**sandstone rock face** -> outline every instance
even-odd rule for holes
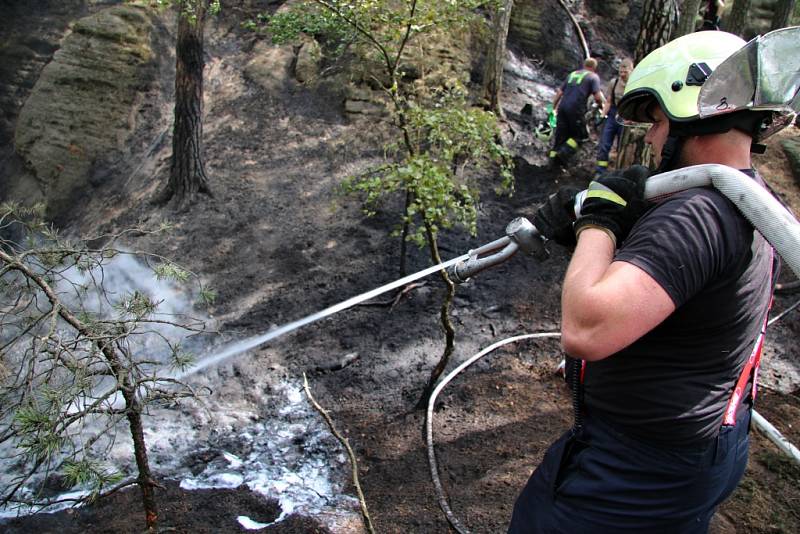
[[[119,5],[102,10],[76,22],[49,64],[45,67],[19,114],[14,140],[17,153],[22,157],[35,176],[46,203],[48,216],[53,219],[66,215],[70,207],[82,194],[86,194],[93,165],[109,153],[122,150],[135,129],[135,112],[141,101],[144,90],[152,84],[157,74],[153,48],[154,15],[145,8],[127,5]]]
[[[512,11],[509,33],[509,41],[517,43],[526,56],[543,60],[546,65],[559,76],[564,75],[580,66],[583,59],[583,52],[578,38],[575,33],[574,28],[568,16],[557,0],[517,0]]]
[[[280,94],[287,86],[291,82],[292,68],[295,58],[293,47],[289,45],[277,46],[262,40],[256,44],[252,52],[253,58],[245,67],[244,76],[262,88],[269,94]]]
[[[319,67],[322,56],[322,51],[319,43],[311,37],[303,36],[301,45],[297,51],[294,70],[294,75],[298,82],[303,83],[309,82],[315,80],[319,74]]]
[[[22,2],[6,2],[0,6],[0,48],[0,128],[0,144],[10,143],[18,113],[44,67],[51,59],[72,20],[86,14],[82,0],[42,0],[34,7]]]
[[[72,21],[87,14],[84,0],[40,0],[35,3],[21,2],[0,2],[0,201],[13,199],[31,204],[42,200],[40,189],[15,152],[13,145],[14,131],[20,110],[35,84],[43,68],[48,64]]]
[[[588,4],[593,8],[594,12],[602,16],[612,20],[617,21],[621,24],[624,24],[630,13],[630,3],[626,0],[589,0]]]

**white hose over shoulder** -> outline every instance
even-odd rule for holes
[[[674,170],[649,177],[646,183],[644,196],[650,200],[657,200],[676,192],[696,187],[713,186],[728,198],[773,247],[798,278],[800,278],[800,222],[767,190],[741,171],[724,165],[716,164],[704,164]],[[765,419],[753,410],[753,423],[780,448],[800,464],[800,452]]]
[[[684,168],[659,174],[648,178],[645,188],[645,198],[655,200],[673,193],[694,187],[713,186],[729,199],[775,249],[795,274],[800,279],[800,222],[767,190],[741,171],[724,165],[716,164],[704,164]]]

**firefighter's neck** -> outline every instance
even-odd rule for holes
[[[738,130],[734,129],[724,133],[690,137],[686,140],[681,152],[681,162],[683,166],[714,163],[726,165],[738,169],[746,169],[751,167],[750,147],[752,140],[750,136]]]

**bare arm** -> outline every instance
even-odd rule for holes
[[[593,95],[596,102],[601,109],[604,109],[605,107],[606,100],[602,92],[602,91],[597,90]]]
[[[611,102],[613,98],[612,92],[615,90],[614,83],[610,83],[604,95],[604,101],[602,107],[602,115],[607,116],[611,106]]]
[[[562,293],[562,347],[571,356],[592,361],[604,359],[627,346],[658,325],[675,310],[675,305],[664,289],[646,272],[628,262],[613,262],[614,244],[608,234],[602,230],[589,228],[580,233],[578,243],[565,277]]]

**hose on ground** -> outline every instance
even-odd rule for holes
[[[579,23],[568,7],[563,0],[558,0],[561,6],[566,12],[575,29],[575,31],[579,39],[582,49],[584,55],[584,59],[588,59],[590,56],[590,50],[582,30]]]
[[[426,440],[429,465],[433,482],[440,508],[445,515],[449,524],[460,534],[470,534],[453,513],[449,505],[439,476],[438,465],[433,444],[433,412],[435,403],[439,394],[449,382],[465,369],[469,367],[484,356],[505,345],[527,339],[560,337],[560,333],[556,332],[544,333],[525,334],[504,339],[487,347],[464,362],[442,379],[433,391],[428,402],[426,416]]]

